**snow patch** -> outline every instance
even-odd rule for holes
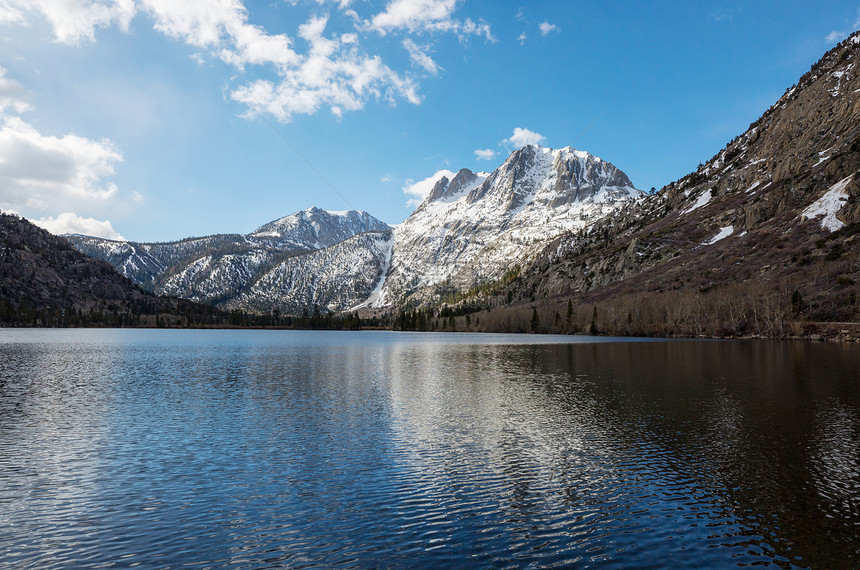
[[[712,193],[711,189],[706,189],[698,198],[696,202],[691,206],[682,213],[690,213],[708,204],[712,197]]]
[[[850,175],[832,186],[824,195],[813,203],[805,210],[801,213],[801,220],[822,217],[821,222],[822,227],[832,232],[842,228],[845,224],[836,218],[836,214],[842,207],[847,200],[848,196],[846,189],[854,175]]]
[[[839,96],[842,83],[842,78],[853,68],[853,64],[849,64],[843,71],[835,71],[829,76],[836,79],[836,86],[829,91],[832,97]]]
[[[375,287],[366,300],[350,309],[352,311],[367,307],[377,307],[384,306],[383,290],[391,264],[394,240],[394,234],[392,234],[381,247],[385,249],[379,279]]]
[[[734,232],[734,228],[730,225],[731,226],[722,227],[717,234],[708,241],[703,243],[702,245],[705,246],[713,245],[719,241],[728,237]]]
[[[826,150],[818,152],[819,159],[817,163],[812,166],[816,167],[828,160],[830,159],[830,157],[829,153],[832,149],[833,147],[830,148]]]

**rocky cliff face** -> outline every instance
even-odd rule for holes
[[[744,282],[748,290],[777,289],[785,304],[794,289],[805,299],[805,313],[811,318],[856,319],[859,248],[855,238],[860,215],[860,37],[857,33],[826,54],[810,71],[741,135],[694,172],[630,208],[619,211],[593,225],[586,233],[568,235],[553,242],[507,293],[518,299],[598,299],[613,295],[686,289],[704,292]]]
[[[556,150],[534,146],[527,146],[516,151],[490,175],[479,175],[463,168],[451,181],[446,176],[439,180],[425,200],[408,219],[395,229],[390,270],[383,285],[367,304],[378,307],[394,306],[409,301],[421,303],[431,300],[441,290],[462,290],[498,279],[513,266],[531,260],[548,241],[566,232],[588,226],[608,213],[631,203],[643,195],[620,170],[611,164],[586,152],[568,147]]]

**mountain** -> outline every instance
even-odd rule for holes
[[[326,211],[314,207],[279,219],[262,226],[249,235],[257,240],[269,240],[278,244],[281,249],[297,249],[317,250],[337,244],[361,233],[385,231],[392,229],[387,224],[362,211]]]
[[[332,246],[302,255],[286,258],[255,278],[245,290],[223,305],[227,309],[236,309],[248,312],[266,313],[277,307],[284,314],[300,315],[306,310],[309,314],[315,306],[334,312],[347,311],[372,295],[380,285],[388,267],[393,239],[391,231],[362,233]]]
[[[479,302],[507,306],[508,319],[515,312],[521,320],[537,315],[541,330],[582,330],[592,327],[623,334],[761,334],[772,336],[808,333],[824,322],[857,323],[860,311],[857,300],[860,277],[860,75],[860,34],[856,33],[830,51],[747,130],[697,170],[630,207],[617,211],[578,234],[567,234],[549,244],[514,282]],[[491,321],[503,319],[504,310],[483,322],[492,329]],[[571,300],[574,314],[567,318],[566,303]]]
[[[154,292],[206,302],[221,308],[267,313],[273,310],[295,314],[316,306],[335,312],[366,307],[388,310],[407,303],[430,303],[443,294],[498,281],[516,265],[530,261],[548,241],[570,230],[585,228],[608,213],[629,204],[643,195],[617,167],[584,151],[527,146],[516,151],[494,172],[477,174],[465,169],[439,177],[416,212],[394,229],[364,212],[328,212],[314,208],[270,222],[249,234],[215,235],[167,243],[144,244],[112,241],[82,236],[67,236],[83,252],[109,261],[117,270]]]
[[[180,299],[159,298],[144,291],[127,278],[118,274],[109,263],[81,254],[63,238],[55,236],[19,217],[0,213],[0,324],[46,325],[79,324],[141,324],[140,315],[153,315],[167,313],[183,324],[206,322],[218,313],[211,308]]]
[[[159,294],[186,298],[228,308],[243,307],[267,313],[276,308],[283,311],[293,311],[295,306],[288,296],[278,299],[254,286],[270,271],[278,268],[292,258],[325,249],[367,232],[387,232],[392,228],[363,211],[329,212],[315,207],[269,222],[247,235],[233,234],[207,236],[164,243],[120,242],[84,236],[71,235],[65,237],[80,251],[109,262],[120,272],[146,288]],[[341,302],[315,299],[323,305],[342,306]],[[248,296],[251,290],[260,292],[258,300]],[[361,283],[353,285],[357,292],[362,290]],[[362,300],[356,297],[353,304]]]
[[[618,168],[586,152],[567,147],[557,150],[530,145],[513,152],[505,162],[491,174],[477,174],[463,168],[453,177],[441,176],[423,202],[407,220],[395,228],[389,272],[383,285],[366,304],[375,307],[397,306],[409,302],[427,302],[446,290],[463,290],[500,279],[513,265],[527,262],[537,254],[548,241],[568,231],[587,227],[608,213],[630,204],[643,195]]]

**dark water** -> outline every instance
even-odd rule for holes
[[[754,342],[587,342],[583,338],[262,331],[74,331],[0,330],[0,567],[189,567],[482,566],[719,567],[756,564],[847,568],[860,566],[860,349],[857,345]]]

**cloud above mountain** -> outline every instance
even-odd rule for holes
[[[512,136],[504,141],[517,148],[529,145],[535,145],[540,144],[546,140],[546,137],[538,133],[525,128],[516,127],[513,132]]]
[[[104,221],[86,217],[79,216],[70,212],[64,212],[55,217],[46,217],[30,220],[36,225],[56,235],[71,234],[76,234],[103,238],[113,240],[123,241],[126,239],[114,229],[110,221]]]
[[[242,0],[225,0],[217,2],[179,2],[171,0],[5,0],[0,6],[0,23],[25,22],[40,15],[51,24],[56,42],[73,45],[97,41],[97,30],[114,26],[125,32],[130,31],[132,22],[150,21],[154,29],[199,51],[197,59],[215,58],[244,74],[250,66],[269,69],[268,76],[244,81],[229,89],[229,99],[246,105],[249,117],[263,112],[285,122],[296,115],[313,114],[327,108],[335,116],[361,109],[371,100],[393,103],[403,101],[417,105],[422,101],[418,91],[420,74],[437,75],[441,66],[430,56],[434,35],[453,34],[462,39],[472,36],[494,41],[489,24],[454,17],[459,3],[455,0],[391,0],[379,11],[363,17],[356,12],[350,0],[315,0],[320,7],[331,8],[338,17],[338,26],[330,26],[331,14],[316,14],[297,26],[294,33],[271,33],[264,26],[252,23],[248,7]],[[412,68],[397,70],[363,46],[368,34],[383,36],[406,36],[398,42],[408,54]],[[346,24],[352,31],[329,31],[334,28],[342,30]],[[412,39],[418,35],[426,38],[419,43]],[[363,4],[361,8],[376,10]]]
[[[109,140],[95,141],[71,134],[59,137],[44,135],[19,117],[6,117],[0,129],[0,208],[17,210],[56,211],[94,203],[103,204],[117,194],[117,187],[108,180],[115,174],[115,166],[122,161],[122,155]]]

